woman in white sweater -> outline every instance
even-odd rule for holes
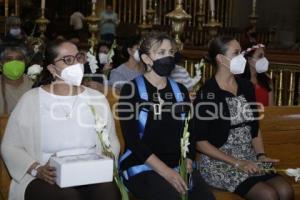
[[[12,178],[9,197],[9,200],[78,200],[88,199],[91,200],[101,199],[114,200],[120,199],[120,195],[118,190],[114,183],[105,183],[69,188],[60,188],[55,183],[55,169],[49,165],[49,160],[50,156],[58,152],[67,150],[86,149],[86,152],[100,152],[101,146],[98,141],[95,126],[95,120],[89,105],[94,105],[108,131],[113,153],[118,157],[120,147],[118,139],[116,135],[114,123],[108,103],[104,95],[94,90],[81,86],[83,74],[83,66],[82,64],[85,60],[85,55],[79,52],[76,46],[70,42],[62,41],[56,41],[49,45],[46,51],[46,63],[48,64],[42,75],[40,87],[31,90],[23,95],[10,117],[2,142],[1,151],[3,158]],[[74,174],[74,176],[84,176],[84,174]]]

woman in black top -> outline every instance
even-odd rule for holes
[[[187,116],[189,109],[189,96],[187,90],[184,86],[173,81],[167,78],[175,66],[174,56],[175,50],[175,45],[173,40],[167,35],[159,33],[150,33],[142,42],[139,50],[141,59],[146,66],[145,74],[124,85],[121,91],[119,106],[119,115],[123,134],[125,139],[126,147],[126,151],[120,159],[120,166],[124,181],[129,190],[138,198],[149,200],[180,200],[180,195],[187,192],[188,186],[183,180],[175,168],[178,167],[180,158],[180,140],[182,136],[184,125],[183,115]],[[193,173],[193,186],[190,185],[189,199],[200,199],[209,200],[214,199],[212,193],[208,190],[207,186],[201,178],[200,173]],[[190,150],[188,164],[189,171],[192,172],[192,164],[194,144],[192,139],[190,139]],[[141,126],[142,118],[146,121],[144,126]]]
[[[290,185],[281,177],[276,174],[266,174],[259,169],[264,165],[274,163],[279,161],[267,157],[264,150],[262,138],[259,128],[258,114],[255,103],[255,94],[254,87],[250,81],[233,76],[244,72],[246,61],[241,52],[241,48],[238,42],[234,38],[226,37],[219,37],[211,41],[209,48],[209,58],[213,66],[218,68],[215,76],[204,85],[197,94],[197,97],[194,103],[195,111],[195,116],[193,120],[192,134],[194,134],[197,142],[196,146],[197,150],[201,152],[200,161],[200,172],[204,179],[212,186],[232,192],[234,192],[247,199],[255,200],[274,199],[293,199],[293,192]]]

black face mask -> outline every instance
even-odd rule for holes
[[[172,71],[175,67],[175,61],[174,57],[170,56],[169,56],[167,57],[166,57],[153,61],[153,65],[152,67],[155,72],[156,73],[160,76],[165,77],[171,76],[170,75]]]

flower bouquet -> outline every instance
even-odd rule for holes
[[[190,116],[187,117],[185,121],[183,135],[180,141],[181,156],[179,166],[179,173],[187,185],[188,181],[188,177],[187,162],[187,153],[189,152],[189,148],[188,147],[190,144],[189,140],[190,134],[188,130],[189,124],[188,126]],[[188,200],[188,193],[184,194],[181,197],[182,200]]]
[[[129,200],[129,197],[125,186],[122,181],[120,175],[119,177],[118,168],[115,160],[115,156],[111,149],[111,146],[109,137],[107,132],[107,128],[106,126],[100,118],[99,114],[96,111],[95,107],[91,105],[90,104],[90,108],[95,118],[96,127],[96,131],[102,148],[102,154],[113,159],[114,161],[114,170],[113,168],[114,176],[114,180],[118,187],[120,191],[122,198],[122,200]]]

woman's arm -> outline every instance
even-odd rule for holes
[[[152,154],[146,161],[146,165],[147,164],[156,172],[169,182],[179,193],[184,194],[187,190],[187,185],[177,171],[174,170],[169,167],[156,156],[157,155]]]
[[[262,136],[260,130],[259,131],[257,137],[253,138],[252,140],[252,144],[254,149],[257,154],[264,153],[265,153],[264,148]]]
[[[280,161],[277,159],[268,158],[266,154],[265,153],[261,131],[259,129],[258,136],[252,139],[252,144],[254,149],[256,153],[259,157],[258,158],[259,161],[267,162],[271,162],[276,163]]]
[[[197,144],[197,150],[204,154],[217,160],[223,161],[231,165],[244,171],[248,173],[255,173],[259,171],[259,170],[258,166],[254,163],[250,161],[242,160],[238,160],[233,157],[226,154],[218,149],[212,145],[207,141],[198,141]]]
[[[215,159],[223,161],[233,166],[236,166],[238,162],[238,160],[233,157],[230,156],[221,151],[207,141],[198,141],[196,145],[196,149],[202,153],[206,155]]]

